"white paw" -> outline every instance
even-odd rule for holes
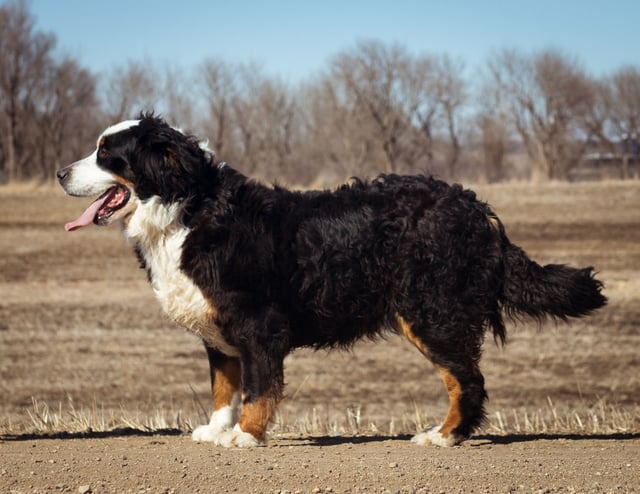
[[[209,424],[196,427],[192,433],[192,438],[194,441],[211,442],[217,443],[220,434],[230,430],[235,422],[236,408],[228,406],[213,412]]]
[[[428,428],[414,436],[410,442],[423,446],[428,444],[432,444],[443,447],[449,447],[454,446],[462,441],[464,439],[452,433],[445,437],[439,431],[441,426],[433,426],[435,427]]]
[[[233,429],[219,434],[215,442],[216,445],[228,448],[233,447],[247,448],[261,446],[265,445],[251,434],[242,431],[238,424],[236,424]]]
[[[201,425],[195,428],[192,433],[192,440],[200,442],[212,442],[217,443],[219,436],[223,433],[228,430],[228,428],[222,429],[218,427],[209,424],[207,425]]]

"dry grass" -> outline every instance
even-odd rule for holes
[[[95,432],[106,432],[125,428],[145,432],[158,432],[170,430],[190,431],[194,428],[192,422],[183,418],[181,411],[158,410],[151,414],[145,412],[135,413],[123,410],[119,414],[106,410],[104,406],[95,403],[90,407],[76,407],[70,398],[66,404],[59,403],[54,409],[46,403],[33,398],[31,408],[26,410],[30,423],[22,425],[15,429],[8,427],[4,430],[0,429],[4,434],[51,434],[66,433],[79,434]]]
[[[190,433],[196,425],[203,422],[201,413],[185,413],[181,410],[158,409],[154,413],[125,411],[116,413],[95,402],[89,407],[76,407],[71,399],[54,407],[33,398],[31,408],[25,410],[30,422],[16,427],[6,424],[0,428],[0,435],[54,435],[66,433],[82,435],[100,432],[120,431],[124,429],[146,433]],[[557,406],[548,397],[548,407],[532,410],[524,408],[494,411],[476,435],[487,434],[505,436],[516,434],[539,435],[598,435],[636,433],[640,430],[640,406],[634,409],[624,408],[602,402],[590,407],[572,408]],[[349,407],[342,414],[314,408],[301,412],[294,416],[278,415],[270,431],[271,437],[298,435],[311,436],[343,436],[376,435],[393,436],[411,434],[438,423],[438,419],[427,415],[416,406],[414,415],[404,414],[398,420],[392,419],[384,424],[379,423],[362,416],[360,407]]]

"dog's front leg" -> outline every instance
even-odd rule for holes
[[[209,362],[214,409],[209,424],[196,427],[191,436],[196,441],[217,442],[221,433],[232,429],[238,419],[240,403],[241,371],[240,359],[227,356],[205,344]]]
[[[242,409],[238,422],[231,431],[222,433],[217,444],[227,447],[247,447],[263,445],[266,441],[266,430],[275,413],[278,404],[282,396],[284,384],[284,359],[289,350],[288,326],[284,317],[276,311],[267,310],[265,316],[251,320],[244,319],[240,348],[242,368]]]
[[[264,353],[257,351],[243,355],[242,362],[243,399],[241,413],[237,424],[229,431],[221,433],[216,443],[225,447],[250,447],[264,445],[266,441],[266,430],[274,415],[282,395],[283,383],[283,359],[279,357],[271,357]]]

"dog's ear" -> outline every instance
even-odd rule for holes
[[[138,170],[138,179],[139,195],[144,199],[156,194],[166,201],[171,201],[189,196],[197,189],[201,187],[208,162],[205,152],[201,149],[197,140],[171,127],[158,117],[146,117],[140,122],[138,139],[135,154],[135,165]]]

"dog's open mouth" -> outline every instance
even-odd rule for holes
[[[130,193],[127,187],[120,185],[115,185],[107,190],[84,211],[80,217],[73,221],[65,224],[65,231],[72,231],[90,224],[93,222],[97,225],[104,225],[114,213],[126,205],[130,197]]]

